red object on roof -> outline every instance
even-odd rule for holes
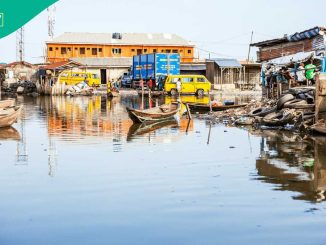
[[[65,69],[70,67],[74,67],[82,65],[78,63],[73,61],[59,61],[61,62],[57,62],[44,66],[40,67],[40,69],[48,70]]]

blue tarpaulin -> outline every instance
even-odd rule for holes
[[[314,27],[314,28],[304,31],[295,33],[295,34],[288,36],[288,41],[294,42],[303,40],[312,38],[319,35],[320,29],[319,27]]]

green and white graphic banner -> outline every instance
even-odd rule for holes
[[[59,0],[0,0],[0,39],[14,32],[20,28],[36,16],[45,9]]]

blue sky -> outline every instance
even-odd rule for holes
[[[162,1],[147,0],[60,0],[56,5],[56,13],[55,36],[68,32],[126,32],[175,33],[194,43],[199,48],[199,58],[208,58],[206,50],[211,52],[211,57],[234,57],[240,59],[246,59],[251,32],[254,31],[254,42],[282,36],[287,33],[289,34],[316,26],[326,26],[326,16],[320,9],[326,9],[326,0],[315,0],[312,5],[306,1],[276,0],[272,1],[268,0],[169,0]],[[47,39],[47,11],[44,11],[25,25],[25,60],[34,63],[42,61],[44,55],[45,43]],[[10,62],[16,60],[16,36],[13,34],[0,40],[0,62]],[[255,59],[255,49],[250,56]]]

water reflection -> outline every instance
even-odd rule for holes
[[[324,151],[326,144],[325,138],[302,138],[298,135],[290,132],[268,131],[264,131],[257,133],[262,136],[260,156],[256,162],[256,166],[258,173],[258,179],[267,183],[271,183],[276,185],[276,190],[297,192],[293,197],[295,200],[303,200],[315,202],[325,201],[326,179],[326,152]]]
[[[97,97],[76,97],[68,98],[62,97],[42,98],[39,100],[40,106],[46,113],[47,126],[49,137],[52,139],[60,140],[83,144],[97,144],[101,142],[97,139],[106,140],[112,140],[115,151],[121,151],[123,141],[131,138],[136,135],[138,136],[153,133],[162,128],[172,126],[168,123],[142,126],[137,128],[129,118],[125,108],[130,105],[135,108],[139,108],[143,106],[147,108],[156,106],[165,103],[164,98],[156,98],[150,103],[143,103],[142,98],[137,96],[128,96],[110,99],[99,96]],[[179,132],[189,131],[193,129],[193,122],[188,123],[187,118],[180,118],[173,122],[174,131]],[[153,134],[151,138],[159,138],[160,136],[169,137],[170,134],[163,130],[162,133]]]
[[[0,128],[0,139],[1,141],[6,140],[12,140],[17,141],[21,139],[20,133],[14,128],[12,127],[8,127],[6,128]]]

